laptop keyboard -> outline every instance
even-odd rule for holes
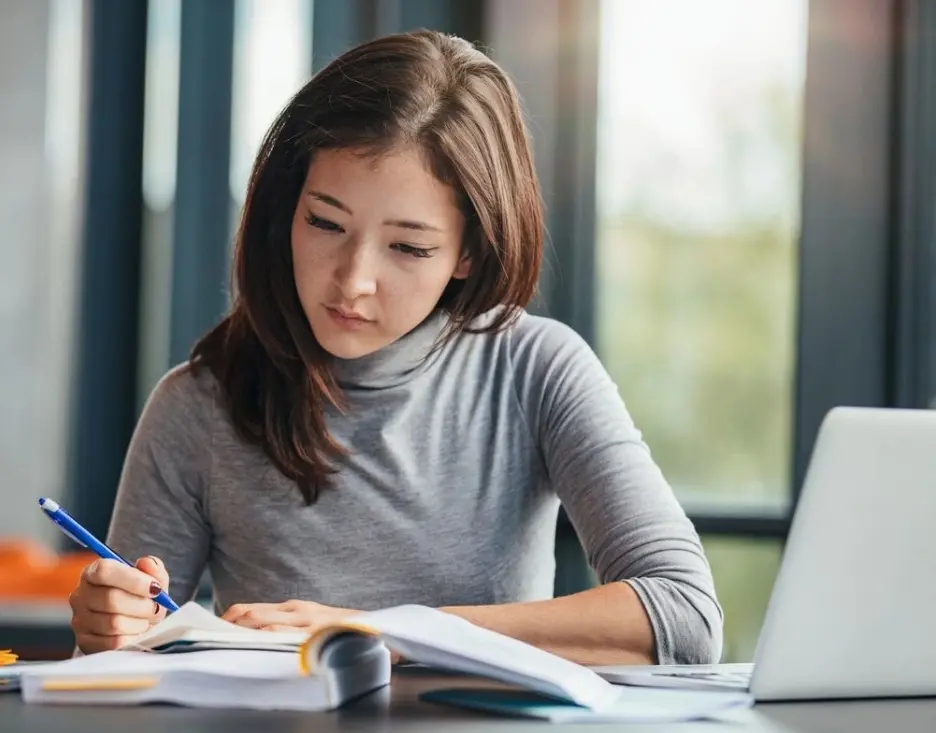
[[[746,686],[750,681],[751,676],[750,672],[744,671],[744,672],[681,670],[677,672],[653,672],[655,676],[698,679],[725,684],[741,686]]]

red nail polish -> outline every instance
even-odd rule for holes
[[[149,588],[150,596],[154,597],[159,594],[162,590],[161,585],[156,581],[151,581]]]

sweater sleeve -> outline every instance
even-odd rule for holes
[[[154,555],[163,560],[170,578],[169,594],[180,606],[193,598],[207,561],[211,535],[206,506],[211,439],[208,398],[188,368],[179,368],[164,376],[149,396],[133,434],[124,463],[108,534],[108,545],[131,563],[145,555]]]
[[[601,583],[624,581],[633,587],[650,617],[659,663],[711,663],[720,660],[724,615],[716,597],[712,575],[698,535],[660,471],[608,373],[590,347],[576,332],[559,322],[525,315],[516,325],[512,350],[520,400],[540,447],[547,474],[580,539],[590,563]]]

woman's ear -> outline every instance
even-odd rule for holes
[[[471,258],[468,254],[464,254],[459,261],[452,275],[452,278],[462,280],[467,278],[471,271]]]

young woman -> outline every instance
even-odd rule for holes
[[[462,40],[429,31],[369,41],[338,58],[302,88],[273,124],[256,158],[235,247],[235,300],[229,314],[195,346],[190,362],[167,373],[150,396],[129,448],[107,541],[124,557],[141,557],[135,569],[104,560],[89,565],[71,599],[77,644],[85,652],[116,648],[164,616],[150,598],[168,585],[177,603],[191,599],[206,566],[210,571],[217,611],[233,622],[261,628],[310,627],[328,617],[404,603],[428,604],[583,663],[712,662],[721,654],[722,614],[698,537],[654,462],[607,373],[586,343],[567,327],[523,310],[534,293],[542,252],[542,212],[529,141],[514,87],[496,64]],[[598,588],[553,599],[555,525],[562,502],[601,581]]]

